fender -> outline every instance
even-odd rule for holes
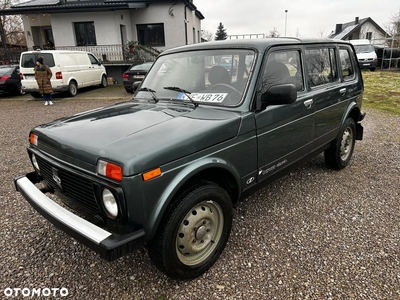
[[[223,169],[230,173],[234,179],[240,194],[242,187],[240,177],[236,170],[226,161],[219,158],[211,157],[207,157],[185,166],[174,178],[163,192],[157,203],[149,215],[144,226],[146,233],[146,240],[150,240],[154,236],[162,218],[167,210],[168,207],[182,186],[198,173],[204,170],[215,168]]]

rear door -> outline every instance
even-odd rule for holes
[[[302,54],[302,48],[291,47],[293,48],[281,49],[270,52],[260,79],[261,85],[259,92],[261,94],[267,91],[271,86],[288,83],[293,83],[297,88],[297,100],[294,104],[270,105],[264,110],[256,113],[257,136],[258,142],[258,156],[259,178],[260,181],[264,179],[293,163],[308,153],[311,146],[314,132],[314,106],[309,104],[309,98],[306,92],[304,82],[304,72]]]

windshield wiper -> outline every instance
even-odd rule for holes
[[[198,103],[193,100],[194,99],[190,97],[191,92],[185,90],[179,87],[167,86],[162,88],[165,88],[163,89],[171,90],[184,93],[188,98],[194,105],[196,108],[199,104]]]
[[[146,87],[143,87],[138,90],[139,91],[145,91],[150,92],[155,103],[158,103],[159,99],[156,95],[156,93],[155,95],[156,91]]]

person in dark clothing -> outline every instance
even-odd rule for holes
[[[41,55],[36,61],[35,74],[35,78],[37,82],[39,90],[39,93],[42,94],[45,102],[44,105],[52,105],[52,94],[53,92],[51,82],[52,73],[49,67],[43,63],[44,58]]]

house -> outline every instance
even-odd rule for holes
[[[1,10],[0,15],[18,15],[22,17],[28,49],[61,49],[90,51],[103,61],[109,75],[122,79],[122,74],[134,60],[153,60],[160,51],[177,46],[201,42],[201,21],[204,17],[191,0],[172,1],[150,0],[32,0],[14,5],[7,9]],[[138,46],[135,51],[130,51],[127,46],[129,41],[136,41]]]
[[[356,16],[355,20],[347,23],[340,24],[336,24],[335,31],[332,31],[328,38],[344,40],[365,39],[370,40],[372,45],[384,45],[386,40],[391,36],[384,30],[374,21],[370,17],[361,19]]]

